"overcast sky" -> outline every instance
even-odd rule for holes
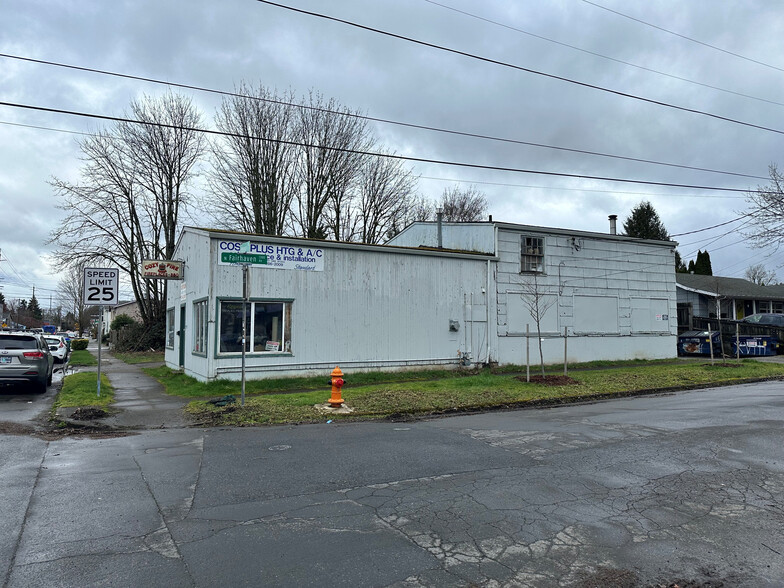
[[[281,0],[287,4],[523,68],[781,131],[774,132],[686,112],[416,44],[250,0],[159,0],[73,1],[5,0],[0,7],[0,53],[20,56],[229,91],[242,81],[302,95],[312,88],[370,116],[521,141],[767,178],[770,163],[784,164],[784,58],[781,51],[784,5],[768,0],[655,0],[633,3],[616,0],[596,0],[603,8],[582,0],[438,0]],[[487,195],[494,220],[602,232],[608,231],[608,214],[619,214],[619,225],[643,198],[651,201],[672,236],[732,220],[745,212],[745,194],[411,163],[421,194],[436,199],[446,186],[473,184]],[[77,180],[80,166],[78,135],[17,125],[82,132],[100,129],[100,121],[0,105],[0,284],[7,298],[30,298],[32,285],[43,307],[55,296],[58,277],[46,240],[64,215],[48,183],[52,177]],[[746,190],[768,183],[764,180],[430,132],[374,123],[373,129],[386,148],[408,156],[489,166]],[[120,117],[134,98],[165,93],[163,86],[0,57],[0,101]],[[748,249],[740,221],[709,231],[674,237],[685,260],[694,258],[698,248],[709,249],[715,275],[741,277],[748,266],[760,262],[784,279],[782,259],[770,249]],[[220,96],[182,90],[192,98],[210,127]],[[610,9],[674,32],[677,36],[616,14]],[[214,227],[214,220],[195,215],[192,223]]]

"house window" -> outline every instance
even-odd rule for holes
[[[193,304],[193,323],[194,327],[193,352],[200,354],[206,354],[208,319],[208,314],[207,299]]]
[[[770,313],[771,311],[771,302],[769,301],[759,301],[758,312],[763,313]]]
[[[537,237],[521,236],[521,273],[544,273],[544,238]]]
[[[166,316],[166,346],[173,349],[174,347],[175,328],[174,319],[175,318],[174,309],[167,309]]]
[[[775,313],[784,313],[784,302],[772,302],[772,312]]]
[[[291,352],[291,303],[279,301],[258,301],[245,304],[246,334],[245,352],[262,353]],[[238,353],[242,351],[242,334],[243,302],[235,301],[222,301],[220,308],[220,323],[219,330],[220,336],[219,353]]]

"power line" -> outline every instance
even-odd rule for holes
[[[449,6],[433,0],[423,0],[426,2],[463,15],[501,27],[548,42],[590,55],[659,75],[711,89],[746,98],[784,107],[784,103],[751,95],[701,82],[626,61],[553,39],[500,22]]]
[[[683,236],[697,233],[723,226],[733,223],[753,215],[753,211],[752,213],[748,213],[734,219],[724,222],[708,227],[702,229],[676,234],[671,235],[672,237]]]
[[[285,106],[350,117],[373,122],[471,138],[561,151],[648,164],[748,178],[766,180],[770,178],[755,175],[673,163],[580,149],[546,144],[443,128],[358,114],[349,112],[341,112],[324,108],[292,103],[287,101],[261,97],[192,85],[160,80],[152,78],[56,62],[0,53],[0,57],[56,67],[140,81],[184,89],[192,90],[230,97],[248,99]]]
[[[428,176],[418,176],[422,179],[448,182],[506,187],[525,188],[546,190],[573,191],[599,193],[606,193],[619,195],[675,197],[680,198],[692,198],[745,199],[744,196],[694,194],[683,194],[644,192],[636,192],[612,190],[603,190],[587,188],[575,188],[551,186],[543,186],[475,180],[469,180]]]
[[[699,40],[656,25],[609,8],[589,0],[582,1],[593,6],[607,11],[636,22],[692,42],[721,52],[765,67],[784,72],[784,68],[779,67],[757,60],[739,54]]]
[[[431,164],[467,168],[539,175],[625,183],[640,185],[651,185],[692,189],[748,193],[754,190],[734,188],[673,183],[579,174],[487,165],[416,157],[385,153],[357,150],[331,146],[318,145],[272,138],[251,136],[214,130],[153,122],[53,108],[0,101],[0,105],[16,108],[103,120],[197,132],[213,135],[265,141],[301,147],[315,148],[344,153]]]
[[[289,6],[266,0],[255,0],[260,3],[285,9],[294,12],[343,24],[360,29],[438,50],[458,55],[479,61],[517,70],[595,90],[676,110],[704,116],[723,121],[784,135],[784,130],[776,129],[743,121],[696,109],[690,108],[621,91],[533,69],[443,46],[368,26],[331,16]]]
[[[575,188],[551,186],[543,186],[473,180],[427,176],[418,176],[422,179],[455,183],[486,185],[547,190],[572,191],[599,193],[619,194],[619,190],[603,190],[587,188]],[[695,194],[683,194],[623,191],[620,195],[643,196],[652,196],[686,198],[736,199],[745,199],[744,196]],[[44,126],[7,122],[0,120],[0,124],[57,132],[93,137],[100,136],[97,134]]]

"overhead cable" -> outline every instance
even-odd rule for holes
[[[640,185],[650,185],[725,192],[747,193],[755,191],[747,189],[662,182],[655,181],[557,172],[451,161],[349,149],[339,147],[311,144],[274,138],[251,136],[208,129],[152,122],[126,118],[16,103],[0,101],[1,106],[103,120],[197,132],[213,135],[265,141],[295,146],[324,149],[330,151],[421,163],[467,168],[560,177],[624,183]]]
[[[463,15],[535,38],[587,54],[652,73],[714,90],[754,100],[779,106],[784,106],[784,103],[751,95],[672,74],[616,58],[540,35],[500,22],[475,14],[432,0],[423,0],[426,2]]]
[[[293,103],[287,101],[261,97],[180,83],[86,67],[1,53],[0,57],[51,66],[122,78],[231,97],[253,100],[286,106],[351,117],[369,121],[440,133],[505,143],[514,144],[628,161],[704,172],[766,180],[770,178],[755,175],[673,163],[566,147],[526,141],[442,128],[420,124],[398,121],[354,113],[337,111],[325,108]]]
[[[585,3],[625,18],[667,33],[689,41],[721,52],[768,68],[784,72],[784,68],[779,67],[751,58],[742,55],[722,48],[693,38],[676,32],[612,9],[592,1],[588,0],[583,0]]]
[[[517,65],[424,41],[320,13],[315,12],[289,6],[268,0],[255,0],[260,3],[277,7],[294,12],[343,24],[349,26],[438,50],[458,55],[479,61],[524,72],[623,97],[680,111],[699,115],[727,122],[780,134],[784,134],[784,130],[763,126],[716,114],[645,97],[586,82]]]

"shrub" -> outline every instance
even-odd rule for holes
[[[152,349],[158,350],[163,349],[165,340],[165,322],[158,323],[148,326],[135,322],[126,326],[117,332],[117,337],[114,349],[121,352],[148,351]]]
[[[89,340],[87,339],[74,339],[71,343],[72,350],[86,350],[88,346]]]
[[[121,314],[116,317],[112,321],[110,325],[110,329],[114,331],[121,331],[124,327],[137,324],[137,321],[133,319],[133,318],[126,314]]]

